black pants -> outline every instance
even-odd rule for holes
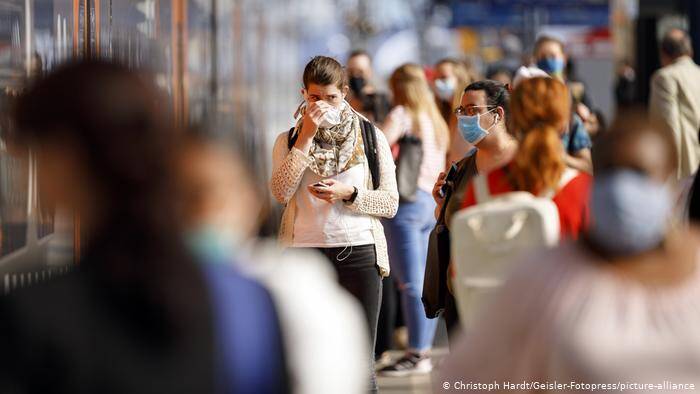
[[[374,368],[374,350],[376,339],[377,327],[382,291],[382,280],[376,263],[377,258],[374,244],[351,247],[345,248],[319,248],[318,250],[326,256],[333,265],[338,275],[339,284],[355,297],[360,303],[364,311],[369,332],[370,346],[368,355],[370,360],[370,392],[377,392],[376,378]],[[343,260],[339,261],[338,256]]]
[[[382,293],[381,306],[378,320],[377,335],[375,349],[375,360],[379,358],[383,353],[394,348],[394,342],[393,338],[395,329],[397,325],[400,310],[397,306],[398,294],[393,278],[389,277],[385,277],[382,281]]]

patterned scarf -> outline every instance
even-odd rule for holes
[[[364,148],[361,134],[360,119],[348,103],[344,102],[341,107],[341,120],[339,124],[328,128],[319,128],[313,140],[309,155],[313,160],[309,167],[314,173],[322,177],[330,177],[343,172],[356,165],[364,162]],[[297,112],[301,115],[294,132],[299,132],[301,129],[305,106]]]

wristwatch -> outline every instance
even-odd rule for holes
[[[354,190],[349,199],[344,199],[343,202],[350,204],[354,203],[355,200],[358,194],[358,190],[357,187],[352,186]]]

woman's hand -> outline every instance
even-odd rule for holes
[[[309,103],[302,121],[302,126],[297,140],[294,146],[306,154],[309,150],[313,139],[318,129],[324,118],[325,113],[332,107],[327,103],[321,100]]]
[[[325,185],[326,186],[320,186],[309,185],[308,188],[309,192],[315,197],[331,203],[341,200],[348,200],[354,192],[354,187],[343,183],[333,179],[327,179],[318,183]]]
[[[437,205],[440,206],[443,204],[445,196],[441,194],[441,189],[446,183],[445,179],[446,177],[446,173],[442,171],[439,175],[437,180],[432,191],[432,195]]]

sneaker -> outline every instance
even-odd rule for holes
[[[379,375],[393,377],[403,377],[412,375],[429,373],[432,369],[432,365],[430,357],[426,355],[422,355],[408,352],[393,364],[383,368],[377,372]]]
[[[375,371],[379,371],[384,368],[392,364],[393,364],[391,354],[387,351],[386,351],[382,353],[382,355],[376,360],[375,361]]]

